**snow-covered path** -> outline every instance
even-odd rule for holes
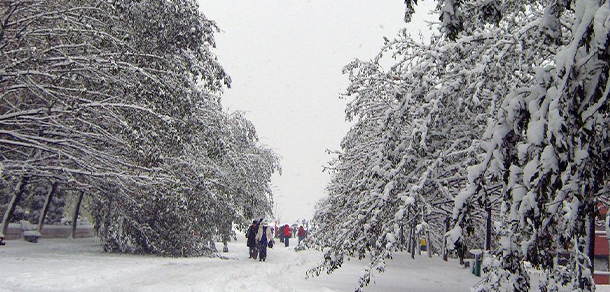
[[[9,241],[7,246],[0,247],[0,265],[1,269],[0,291],[201,291],[219,292],[232,291],[267,292],[318,291],[326,292],[337,291],[353,291],[367,262],[354,260],[348,262],[339,270],[331,275],[325,275],[311,279],[305,279],[305,271],[313,266],[321,259],[319,252],[312,250],[297,252],[279,245],[269,250],[266,263],[248,259],[248,251],[242,238],[237,242],[230,244],[230,252],[224,255],[233,259],[228,260],[201,258],[170,258],[102,253],[98,239],[86,239],[72,240],[64,239],[42,240],[36,245],[21,240]],[[406,255],[399,254],[390,262],[385,273],[375,275],[375,282],[364,291],[469,291],[469,287],[480,279],[473,276],[455,262],[446,263],[437,258],[419,257],[414,261]]]

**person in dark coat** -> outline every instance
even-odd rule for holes
[[[279,227],[279,231],[278,233],[279,239],[281,243],[284,243],[284,231],[285,225]]]
[[[256,240],[256,236],[259,228],[257,219],[256,221],[255,219],[252,224],[249,228],[246,235],[247,239],[247,246],[249,247],[249,251],[250,257],[248,258],[256,259],[258,254],[257,244]]]
[[[256,236],[256,242],[258,243],[259,255],[259,261],[265,261],[266,259],[267,253],[267,249],[269,242],[273,240],[272,237],[271,227],[269,226],[267,221],[264,221],[260,224],[258,232]]]

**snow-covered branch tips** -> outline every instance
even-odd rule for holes
[[[392,41],[386,40],[381,53],[370,61],[355,60],[344,68],[351,81],[344,97],[351,99],[346,109],[347,119],[356,121],[341,143],[342,150],[328,168],[334,171],[327,198],[318,204],[310,244],[327,251],[323,263],[309,273],[331,272],[340,267],[346,256],[371,259],[369,268],[361,280],[359,290],[369,282],[372,271],[385,269],[384,261],[397,251],[414,250],[415,240],[426,239],[430,252],[447,255],[450,250],[463,258],[469,247],[490,250],[486,278],[476,289],[483,291],[529,291],[534,289],[584,291],[593,290],[593,228],[599,204],[607,204],[610,167],[610,109],[608,98],[610,87],[610,4],[607,0],[550,1],[484,1],[438,0],[439,18],[438,31],[426,45],[416,42],[403,32]],[[407,0],[405,20],[409,20],[417,1]],[[557,259],[561,253],[570,255],[567,265],[559,266]],[[533,269],[542,276],[539,284],[530,280]],[[384,67],[390,56],[395,60],[391,67]]]
[[[213,239],[232,237],[231,222],[245,225],[250,217],[271,212],[272,196],[270,185],[271,174],[279,169],[279,156],[260,144],[253,125],[238,113],[230,114],[223,111],[218,96],[231,80],[211,51],[216,24],[202,15],[196,2],[189,0],[166,1],[158,0],[136,1],[72,1],[10,0],[0,2],[0,170],[2,174],[0,200],[4,216],[1,234],[9,222],[18,219],[17,212],[29,205],[30,193],[40,187],[70,196],[84,195],[83,205],[90,213],[108,251],[178,255],[210,254],[214,249],[207,244]]]

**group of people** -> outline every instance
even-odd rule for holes
[[[249,248],[249,258],[256,260],[258,256],[259,261],[265,261],[267,256],[267,248],[272,248],[274,244],[273,238],[274,238],[273,233],[280,239],[280,242],[284,243],[285,247],[289,247],[289,240],[293,235],[292,229],[288,224],[275,228],[274,232],[272,231],[273,229],[266,220],[260,219],[262,220],[254,220],[246,233],[247,241],[247,245]],[[307,233],[303,226],[300,226],[297,231],[298,241],[299,245],[304,238],[305,238]]]
[[[273,235],[270,227],[267,221],[263,220],[258,221],[254,220],[251,226],[250,226],[246,235],[247,239],[247,245],[249,248],[250,258],[256,259],[258,255],[259,261],[265,261],[267,254],[267,247],[273,248]]]
[[[294,236],[293,235],[293,229],[295,228],[291,228],[287,223],[286,225],[279,227],[277,231],[278,236],[280,240],[280,242],[284,243],[287,248],[289,245],[289,239]],[[307,233],[303,226],[299,226],[298,230],[297,230],[296,234],[298,238],[298,244],[300,244],[304,238],[305,238]]]

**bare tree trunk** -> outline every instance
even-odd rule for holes
[[[487,216],[486,225],[486,231],[485,246],[485,250],[490,251],[491,249],[491,242],[492,222],[492,209],[490,204],[489,203],[486,207]]]
[[[411,251],[410,250],[410,229],[407,228],[409,233],[406,237],[404,233],[405,231],[405,220],[403,219],[401,223],[401,236],[402,244],[401,251],[406,249],[407,252]],[[408,209],[407,212],[406,218],[408,219],[410,215],[410,211]]]
[[[432,251],[430,239],[430,234],[429,227],[426,231],[426,245],[428,253],[429,258],[433,257],[432,256]]]
[[[467,248],[466,243],[464,243],[463,240],[460,246],[459,252],[460,264],[463,265],[464,265],[464,261]]]
[[[404,228],[404,226],[401,222],[400,229],[400,250],[403,251],[405,246],[404,247],[405,243]]]
[[[38,228],[38,232],[41,233],[44,225],[44,221],[48,212],[49,205],[52,200],[55,193],[56,193],[57,189],[58,182],[56,181],[52,183],[52,186],[47,195],[45,201],[42,211],[39,217]]]
[[[407,252],[411,252],[412,238],[412,228],[409,228],[409,231],[407,243]]]
[[[5,211],[2,222],[2,228],[0,231],[0,237],[5,238],[5,232],[7,231],[9,223],[12,218],[13,213],[16,207],[20,201],[22,197],[29,179],[29,177],[24,175],[19,182],[15,189],[15,192]]]
[[[417,241],[416,240],[417,244],[416,246],[417,248],[417,252],[420,257],[421,255],[421,237],[418,236],[416,239]]]
[[[595,244],[595,222],[596,216],[595,207],[593,207],[588,219],[587,218],[588,238],[588,248],[587,253],[591,263],[591,272],[592,276],[594,274]]]
[[[81,190],[76,204],[76,206],[73,215],[72,225],[71,234],[71,238],[74,239],[75,239],[76,228],[77,226],[77,221],[81,205],[84,196],[84,192],[82,191]]]
[[[447,245],[446,243],[447,239],[445,236],[449,230],[449,228],[450,220],[448,215],[445,221],[445,226],[443,238],[443,246],[442,244],[443,252],[443,259],[444,261],[448,261],[448,256]]]
[[[410,245],[411,251],[411,256],[413,260],[415,257],[415,249],[416,245],[415,238],[415,226],[412,226],[411,229],[411,236],[410,234],[411,242],[411,247]]]

